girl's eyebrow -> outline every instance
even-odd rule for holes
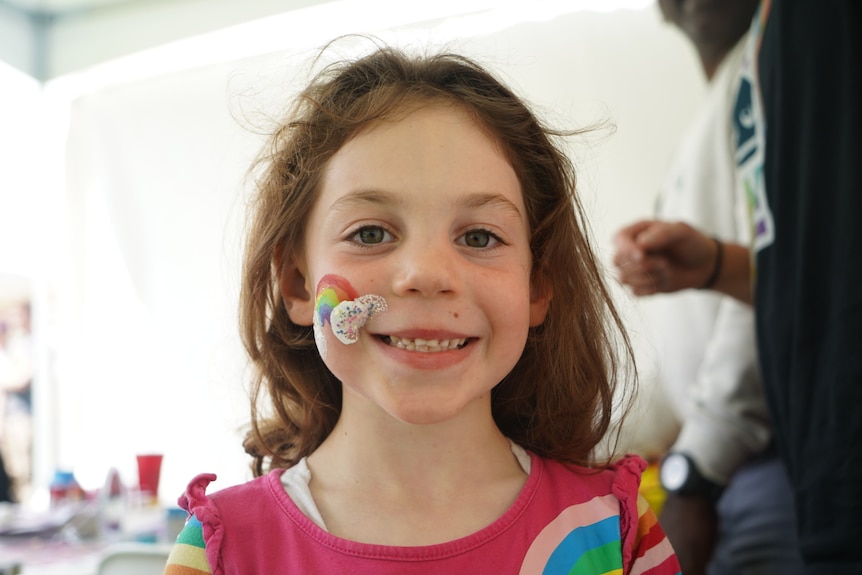
[[[343,211],[348,212],[358,207],[369,204],[390,205],[401,203],[401,200],[392,194],[376,190],[358,190],[352,192],[337,199],[329,208],[332,211]]]
[[[357,190],[339,198],[330,206],[330,211],[350,211],[361,206],[370,204],[387,205],[394,205],[403,203],[402,199],[394,194],[377,190]],[[458,199],[458,203],[468,208],[480,208],[486,206],[498,206],[518,218],[522,217],[521,210],[510,200],[502,194],[490,192],[486,193],[479,192],[467,194]]]
[[[503,195],[498,193],[473,193],[465,196],[462,201],[465,206],[471,208],[477,208],[487,206],[500,206],[504,211],[508,211],[518,218],[522,217],[521,211],[513,202]]]

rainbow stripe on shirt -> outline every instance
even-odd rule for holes
[[[184,528],[180,533],[170,553],[163,575],[212,575],[212,571],[206,557],[202,526],[200,521],[192,515],[187,522]]]

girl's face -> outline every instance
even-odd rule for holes
[[[512,369],[523,351],[529,327],[543,322],[549,297],[531,292],[529,231],[519,179],[495,142],[459,107],[434,106],[415,111],[401,119],[377,124],[353,138],[332,157],[325,171],[318,198],[307,223],[304,258],[286,265],[280,280],[292,321],[306,326],[312,323],[316,287],[323,276],[331,273],[346,279],[359,295],[376,294],[386,299],[388,310],[370,319],[351,346],[339,342],[326,324],[326,364],[344,386],[343,411],[359,405],[408,423],[437,423],[469,410],[490,410],[490,390]]]

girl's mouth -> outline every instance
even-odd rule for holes
[[[423,339],[419,338],[411,339],[394,336],[381,336],[381,340],[388,345],[409,351],[427,352],[430,353],[460,349],[466,346],[469,340],[468,338],[445,339]]]

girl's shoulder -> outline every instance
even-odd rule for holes
[[[535,484],[532,505],[549,511],[563,509],[557,520],[571,523],[571,528],[593,525],[598,529],[608,528],[618,532],[624,542],[631,542],[642,516],[648,510],[639,492],[641,474],[646,467],[646,462],[638,456],[626,456],[610,465],[599,468],[590,468],[564,462],[541,458],[533,454],[533,464]]]
[[[239,533],[256,533],[263,544],[272,544],[266,537],[270,531],[260,529],[261,525],[272,524],[274,533],[278,526],[299,515],[292,506],[280,482],[280,477],[284,470],[279,469],[244,483],[229,486],[207,493],[210,484],[216,480],[216,474],[199,474],[189,484],[177,503],[191,515],[187,527],[188,537],[196,542],[193,546],[198,563],[213,566],[213,573],[222,574],[222,555],[228,550],[242,561],[255,559],[252,548],[225,537],[226,532]]]
[[[284,470],[278,469],[244,483],[229,486],[207,493],[210,484],[216,480],[216,475],[209,473],[201,474],[192,479],[188,485],[184,494],[178,500],[178,505],[203,522],[219,522],[222,514],[234,510],[247,512],[258,506],[272,506],[273,498],[280,501],[287,500],[279,479]]]
[[[557,499],[556,505],[565,504],[578,507],[582,513],[608,518],[618,516],[624,540],[630,534],[629,531],[637,529],[637,525],[646,511],[646,502],[639,493],[641,475],[648,465],[641,457],[634,455],[627,455],[609,465],[599,468],[589,468],[568,463],[550,460],[541,460],[542,480],[539,488],[539,496]]]
[[[611,494],[622,500],[628,500],[633,496],[637,495],[640,484],[641,476],[647,465],[646,461],[637,455],[626,455],[605,467],[591,468],[569,463],[543,458],[533,455],[534,463],[541,464],[541,472],[547,482],[555,484],[563,488],[567,485],[576,490],[583,492],[584,496],[589,498],[599,495]]]
[[[539,549],[555,549],[572,544],[569,535],[575,533],[594,541],[617,541],[614,547],[620,555],[611,554],[620,559],[623,573],[640,572],[652,575],[679,574],[679,569],[673,551],[654,513],[639,492],[640,478],[647,465],[640,456],[628,455],[606,467],[594,469],[557,461],[534,457],[534,463],[542,476],[536,495],[537,500],[544,501],[546,505],[561,509],[536,539],[542,544],[533,546]]]

